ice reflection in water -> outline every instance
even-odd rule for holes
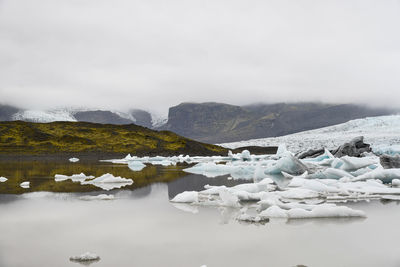
[[[225,184],[232,186],[240,182],[221,177],[209,179],[201,176],[184,174],[178,169],[166,169],[162,166],[157,173],[152,168],[147,170],[155,175],[156,179],[148,173],[139,179],[143,179],[142,187],[110,191],[116,199],[108,201],[83,201],[78,198],[84,195],[97,195],[103,192],[89,188],[78,192],[56,193],[39,192],[20,195],[0,194],[0,266],[14,267],[71,266],[75,264],[68,261],[69,257],[87,251],[93,251],[102,258],[91,266],[200,266],[204,264],[209,266],[295,266],[302,263],[308,266],[398,266],[400,259],[397,238],[400,234],[400,228],[396,225],[400,218],[398,202],[389,201],[348,204],[353,208],[365,210],[369,217],[365,219],[352,218],[340,219],[272,220],[264,225],[240,223],[234,219],[239,209],[196,206],[180,206],[180,210],[167,201],[178,193],[188,190],[199,190],[206,184],[216,185]],[[50,185],[50,176],[64,167],[57,165],[56,169],[38,164],[42,170],[33,168],[19,170],[20,175],[12,176],[12,170],[8,175],[11,180],[1,186],[5,186],[8,182],[22,178],[33,181],[31,190],[43,189]],[[96,165],[92,166],[82,166],[77,169],[71,169],[63,173],[69,175],[82,172],[85,167],[88,175],[101,175],[106,171],[124,177],[122,172],[131,171],[125,166]],[[55,186],[54,191],[64,188]],[[163,183],[150,184],[154,181]]]

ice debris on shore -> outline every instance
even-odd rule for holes
[[[29,181],[25,181],[25,182],[20,183],[20,187],[24,188],[25,189],[31,188],[30,187],[30,182]]]
[[[74,158],[70,158],[69,161],[74,163],[79,161],[79,158],[72,157]]]
[[[6,182],[8,179],[5,177],[0,177],[0,182]]]
[[[79,262],[100,261],[100,257],[93,253],[87,252],[78,256],[74,256],[70,257],[70,261]]]
[[[107,191],[117,188],[121,188],[126,186],[128,185],[132,185],[134,181],[131,179],[124,178],[119,176],[117,177],[113,176],[113,175],[108,173],[96,178],[93,176],[87,176],[83,173],[79,174],[75,174],[71,176],[62,175],[58,174],[55,175],[55,182],[59,182],[71,179],[74,182],[80,182],[80,184],[85,185],[90,184],[100,188]]]

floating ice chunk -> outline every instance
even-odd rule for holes
[[[400,201],[400,195],[385,195],[381,197],[382,199],[387,200],[391,200]]]
[[[370,165],[370,166],[358,169],[358,170],[351,172],[349,173],[352,175],[356,177],[357,176],[359,176],[369,172],[378,167],[377,165]]]
[[[270,167],[265,170],[265,174],[281,174],[281,172],[297,175],[304,173],[307,169],[307,167],[298,159],[294,157],[291,153],[287,152],[278,160],[276,162],[274,166]]]
[[[97,261],[100,260],[100,257],[93,253],[87,252],[79,256],[74,256],[70,257],[70,261],[81,262]]]
[[[250,161],[251,159],[251,155],[249,151],[247,150],[243,150],[241,154],[241,159],[244,161]]]
[[[81,200],[89,201],[96,200],[112,200],[114,199],[114,195],[101,194],[99,195],[93,196],[87,195],[89,196],[82,196],[78,198]]]
[[[92,180],[84,181],[81,182],[82,185],[89,184],[91,184],[104,190],[111,190],[115,188],[120,188],[128,185],[132,185],[134,180],[120,177],[116,177],[111,174],[108,173],[103,175]]]
[[[295,176],[287,173],[283,171],[280,173],[286,178],[292,179],[299,178],[306,178],[308,175],[308,171],[306,171],[302,174],[298,176]]]
[[[279,195],[285,198],[290,199],[302,199],[313,198],[317,198],[320,196],[318,192],[309,189],[301,188],[291,188],[284,191],[280,192],[279,191]]]
[[[252,179],[254,176],[255,168],[252,166],[247,165],[243,166],[236,166],[226,165],[227,167],[231,166],[231,173],[230,173],[233,179]]]
[[[244,191],[250,193],[255,193],[272,191],[276,189],[276,186],[272,184],[274,183],[272,179],[270,178],[266,178],[261,181],[256,183],[245,183],[234,186],[229,189],[235,191],[235,190]]]
[[[387,169],[377,168],[373,170],[372,171],[359,176],[353,179],[353,181],[359,181],[371,179],[391,180],[394,179],[400,179],[400,169]]]
[[[30,188],[30,182],[28,181],[24,181],[26,182],[22,182],[20,185],[20,187],[27,189]]]
[[[332,186],[324,184],[324,183],[319,180],[315,179],[307,179],[296,177],[297,178],[293,178],[291,182],[289,183],[288,187],[300,187],[305,189],[309,189],[317,192],[326,193],[338,193],[339,191],[338,189]]]
[[[83,173],[79,173],[81,174],[74,174],[71,176],[56,174],[55,177],[55,181],[58,182],[67,180],[71,179],[74,182],[81,182],[86,180],[87,179],[92,179],[96,177],[92,176],[87,176]]]
[[[171,202],[184,203],[191,203],[198,202],[198,192],[196,191],[185,191],[177,195],[172,199],[170,200]]]
[[[343,163],[340,167],[341,170],[350,171],[355,170],[369,166],[378,163],[377,158],[376,159],[368,158],[360,158],[354,157],[344,156],[340,158]]]
[[[336,207],[328,206],[318,206],[316,207],[310,211],[298,208],[288,210],[287,213],[288,213],[288,217],[292,219],[309,218],[320,218],[341,217],[366,217],[366,215],[363,211],[351,209],[351,208],[344,206],[334,206]]]
[[[217,164],[213,162],[208,162],[204,163],[199,163],[189,168],[184,169],[185,172],[204,175],[204,176],[209,177],[215,177],[225,175],[232,173],[235,168],[236,171],[237,167],[236,166],[228,165]]]
[[[79,160],[79,158],[78,158],[72,157],[74,158],[70,158],[69,161],[72,162],[78,162]]]
[[[281,157],[288,152],[287,148],[285,143],[281,143],[283,144],[279,144],[276,154],[277,157]]]
[[[221,199],[221,206],[232,207],[240,207],[239,200],[239,198],[235,195],[231,193],[227,190],[221,190],[219,193],[219,195]]]
[[[129,154],[123,159],[128,160],[132,160],[138,158],[135,156],[131,156],[131,154]]]
[[[394,156],[400,154],[400,145],[387,145],[381,144],[383,145],[380,145],[372,147],[373,152],[378,155],[385,155],[383,154]]]
[[[129,169],[131,169],[133,171],[140,171],[147,166],[140,161],[129,161],[128,164]]]
[[[287,211],[275,205],[268,208],[260,213],[259,216],[265,218],[288,218],[288,216]]]
[[[327,169],[315,173],[309,176],[311,177],[310,178],[330,179],[339,179],[343,177],[348,177],[352,179],[354,178],[354,176],[347,172],[343,170],[332,168],[327,168]]]
[[[358,210],[354,210],[345,206],[327,205],[318,205],[311,210],[308,210],[300,208],[294,208],[286,210],[281,208],[277,206],[272,206],[265,210],[258,215],[263,218],[288,218],[292,219],[311,218],[319,218],[342,217],[366,217],[365,212]]]
[[[400,179],[393,179],[392,182],[392,186],[399,187],[400,185]]]
[[[8,179],[5,177],[0,177],[0,182],[6,182]]]

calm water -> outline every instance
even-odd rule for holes
[[[367,219],[324,219],[283,221],[275,219],[263,225],[238,223],[234,218],[237,210],[225,208],[199,207],[184,205],[172,205],[168,200],[178,193],[187,190],[199,190],[206,184],[227,184],[231,186],[240,182],[223,177],[210,179],[196,175],[188,175],[182,172],[182,167],[159,167],[149,166],[139,173],[132,172],[124,165],[90,162],[72,163],[39,162],[4,163],[0,164],[0,176],[7,176],[10,180],[0,186],[0,266],[14,267],[81,266],[69,261],[69,257],[90,251],[99,255],[102,259],[90,266],[194,266],[198,267],[204,264],[208,266],[294,266],[302,264],[308,266],[400,266],[400,247],[398,243],[400,236],[400,206],[398,202],[363,202],[352,204],[351,207],[363,210],[369,215]],[[105,193],[95,187],[64,182],[54,183],[54,173],[69,174],[81,173],[98,176],[107,172],[135,180],[134,184],[121,190],[113,190],[116,199],[112,201],[82,201],[77,198],[83,195]],[[26,180],[31,181],[32,187],[27,191],[40,191],[21,195],[24,190],[12,186]],[[14,194],[4,194],[8,190]],[[50,190],[57,193],[45,193]]]

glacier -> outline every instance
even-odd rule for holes
[[[318,149],[322,147],[329,149],[335,148],[355,137],[360,136],[364,136],[367,143],[371,144],[373,150],[377,147],[376,153],[380,150],[386,150],[388,147],[395,148],[394,153],[399,153],[400,134],[400,115],[392,115],[388,116],[368,117],[368,118],[352,120],[348,122],[318,129],[301,132],[278,137],[255,139],[243,141],[219,144],[227,148],[233,149],[246,146],[278,146],[283,143],[291,151],[297,153],[306,151],[309,149]]]

